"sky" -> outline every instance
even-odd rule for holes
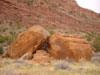
[[[79,5],[80,6],[94,11],[98,13],[100,13],[100,0],[76,0]]]

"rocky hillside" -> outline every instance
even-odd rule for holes
[[[3,23],[16,22],[22,25],[32,26],[33,25],[41,25],[46,28],[49,29],[66,29],[68,31],[84,31],[95,32],[100,33],[100,16],[96,13],[95,13],[92,11],[79,7],[75,1],[76,0],[0,0],[0,23]]]

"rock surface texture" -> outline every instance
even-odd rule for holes
[[[20,34],[14,42],[10,45],[8,49],[7,54],[10,58],[16,58],[14,59],[19,58],[21,57],[28,52],[33,53],[34,52],[43,45],[44,45],[50,35],[47,31],[40,26],[36,25],[37,26],[34,26],[30,28],[24,32]]]
[[[49,42],[49,49],[48,50],[51,55],[57,59],[63,59],[70,58],[76,61],[79,61],[80,59],[84,59],[88,61],[89,61],[91,60],[91,56],[93,51],[93,49],[89,43],[82,37],[77,35],[68,35],[58,33],[54,34],[54,35],[50,37]]]
[[[51,57],[49,53],[48,53],[44,50],[37,50],[35,54],[33,54],[33,62],[36,63],[49,63],[52,59],[53,61],[53,57]]]

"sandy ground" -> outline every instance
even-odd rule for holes
[[[88,62],[80,61],[80,63],[79,63],[64,61],[60,60],[62,61],[53,61],[49,64],[34,64],[34,62],[32,61],[21,61],[9,59],[4,59],[0,58],[0,75],[100,75],[100,63],[98,62]]]

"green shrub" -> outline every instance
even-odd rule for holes
[[[9,26],[10,24],[12,27],[13,23],[14,22],[9,22]]]
[[[97,50],[95,51],[100,51],[100,35],[97,34],[92,32],[93,33],[87,33],[85,37],[86,37],[87,40],[91,42],[92,46]]]
[[[70,12],[69,10],[69,14],[73,14],[75,12],[71,10]]]
[[[91,41],[92,39],[92,37],[88,35],[86,35],[86,37],[87,41]]]
[[[9,32],[9,33],[11,36],[11,38],[16,38],[18,34],[15,32]]]
[[[57,5],[53,4],[51,4],[52,7],[57,8]]]
[[[2,31],[4,32],[9,29],[7,28],[3,28]]]
[[[16,39],[17,35],[15,36],[16,35],[8,36],[4,36],[0,35],[0,43],[5,43],[10,44]]]
[[[44,3],[42,2],[39,3],[42,5],[44,5]]]
[[[15,39],[16,38],[10,37],[7,42],[9,45],[15,40]]]
[[[5,36],[6,43],[9,45],[16,39],[16,36]]]
[[[37,18],[40,18],[40,15],[38,15]]]
[[[5,40],[4,36],[0,35],[0,43],[4,43],[5,41]]]
[[[16,23],[18,27],[18,29],[22,29],[21,28],[20,22],[16,21]]]
[[[49,32],[52,36],[55,32],[53,30],[50,30]]]
[[[32,5],[32,3],[36,0],[28,0],[27,4],[28,6]]]
[[[4,31],[8,30],[8,28],[1,26],[0,25],[0,31],[2,32],[6,32]]]
[[[0,24],[2,24],[2,22],[0,20]]]
[[[97,34],[92,32],[93,33],[87,33],[85,37],[86,37],[87,41],[91,41],[93,39],[97,36]]]
[[[69,63],[73,63],[75,62],[71,59],[67,59],[65,60],[61,60],[55,61],[58,63],[55,65],[55,69],[58,70],[69,70],[73,69],[69,64]]]
[[[96,48],[96,51],[100,51],[100,36],[96,37],[92,44],[93,47]]]
[[[3,48],[4,47],[0,46],[0,54],[4,53],[3,52]]]

